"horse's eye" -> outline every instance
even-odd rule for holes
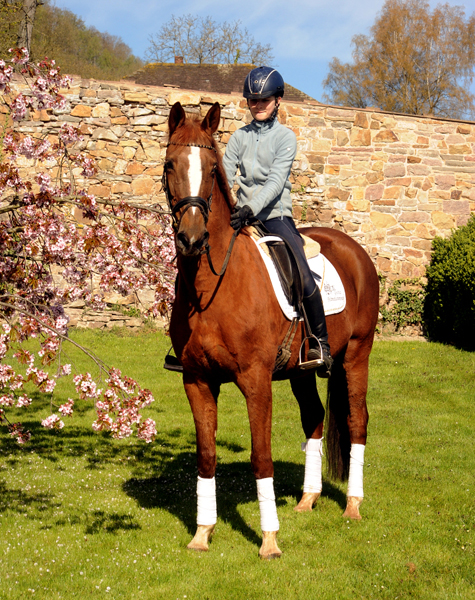
[[[164,168],[166,171],[170,171],[173,170],[173,165],[172,161],[168,160],[164,163]]]

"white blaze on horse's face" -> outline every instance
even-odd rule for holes
[[[190,196],[199,196],[202,179],[202,165],[200,155],[201,149],[197,147],[191,147],[188,157],[189,163],[188,175],[190,190]],[[190,210],[193,215],[200,210],[196,207],[192,207]]]

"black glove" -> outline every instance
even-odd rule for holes
[[[245,205],[232,214],[230,222],[232,228],[236,230],[240,230],[244,226],[250,223],[248,223],[254,216],[252,209],[247,205]]]

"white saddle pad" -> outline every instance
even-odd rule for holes
[[[340,277],[334,266],[321,253],[308,261],[311,270],[314,274],[315,280],[320,290],[326,316],[339,313],[346,307],[346,294]],[[281,285],[276,268],[272,260],[264,251],[261,247],[261,244],[271,241],[275,241],[281,239],[274,236],[266,236],[259,239],[254,239],[266,266],[274,288],[278,301],[285,316],[290,320],[300,316],[288,302]]]

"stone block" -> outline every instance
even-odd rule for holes
[[[396,199],[400,198],[402,190],[405,189],[400,186],[392,186],[384,189],[383,193],[382,198],[387,199]]]
[[[450,190],[451,187],[455,186],[455,176],[452,174],[436,174],[435,177],[435,185],[442,190]]]
[[[426,176],[430,175],[431,171],[431,170],[428,166],[420,164],[408,164],[407,169],[407,173],[408,175],[417,176]]]
[[[98,119],[110,117],[109,116],[110,112],[110,105],[107,103],[99,103],[92,108],[92,112],[91,116],[94,118],[100,118]]]
[[[110,197],[111,189],[110,187],[103,185],[93,185],[88,188],[88,193],[92,194],[100,198],[106,198]]]
[[[145,103],[149,103],[151,98],[149,94],[144,92],[127,91],[123,93],[123,97],[126,102]],[[174,102],[170,103],[173,104]]]
[[[405,211],[407,212],[402,212],[398,219],[399,222],[404,223],[426,223],[430,222],[430,215],[424,212],[418,211]]]
[[[384,190],[384,185],[380,184],[376,184],[378,185],[370,185],[366,188],[365,195],[365,199],[373,201],[378,200],[382,198]]]
[[[455,220],[453,216],[442,211],[433,211],[431,214],[431,219],[433,224],[437,229],[442,230],[448,230],[452,229],[455,225]]]
[[[406,168],[405,164],[401,163],[393,164],[387,165],[384,169],[384,176],[387,178],[405,177],[406,173]]]
[[[150,196],[154,190],[155,182],[153,178],[146,176],[140,176],[133,180],[131,185],[133,193],[138,196]]]
[[[83,118],[83,117],[87,118],[91,117],[92,113],[92,107],[87,105],[77,104],[72,110],[70,114],[73,116],[79,117]]]
[[[472,149],[470,145],[466,144],[458,144],[454,145],[449,145],[449,153],[453,155],[466,154],[470,154],[472,153]]]
[[[376,143],[392,143],[400,141],[398,137],[392,130],[388,129],[380,130],[374,137],[373,140]]]
[[[443,212],[453,215],[470,215],[470,204],[468,200],[444,200],[443,203]]]
[[[138,162],[133,162],[128,165],[125,172],[129,175],[138,175],[142,174],[145,169],[144,165]]]
[[[393,215],[385,213],[373,211],[374,212],[370,212],[370,219],[374,226],[378,229],[385,229],[394,225],[398,222]]]
[[[113,194],[127,194],[132,193],[132,190],[131,185],[125,182],[113,182],[111,188],[112,195]]]
[[[337,199],[342,201],[346,201],[349,197],[350,196],[350,192],[349,191],[334,187],[329,187],[326,192],[325,197],[328,199]]]
[[[108,141],[117,142],[119,141],[119,138],[109,129],[102,128],[98,128],[92,132],[92,139]]]
[[[352,129],[350,133],[350,145],[358,147],[363,146],[371,146],[371,131],[368,129]]]
[[[425,240],[432,240],[437,234],[436,228],[428,224],[424,223],[422,224],[418,224],[414,230],[414,235],[419,238]]]
[[[369,122],[368,115],[365,113],[361,112],[357,112],[355,116],[354,123],[354,127],[360,127],[358,128],[368,129],[369,127]]]

